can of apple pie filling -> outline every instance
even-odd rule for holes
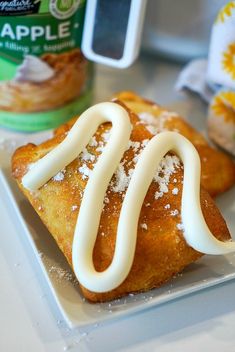
[[[84,57],[80,49],[85,9],[85,0],[0,0],[0,125],[22,131],[37,131],[55,127],[81,112],[91,103],[92,95],[92,66]]]

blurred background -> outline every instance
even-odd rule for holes
[[[185,62],[191,59],[202,56],[207,56],[211,30],[212,25],[218,12],[227,1],[223,0],[179,0],[175,1],[171,0],[148,0],[146,10],[146,14],[145,18],[142,45],[143,50],[159,56],[163,56],[175,60]]]

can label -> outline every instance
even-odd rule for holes
[[[40,4],[40,1],[34,0],[12,0],[8,1],[6,0],[4,1],[0,1],[0,15],[8,16],[17,15],[23,15],[27,14],[38,13]]]
[[[12,0],[8,1],[0,1],[0,125],[27,131],[35,131],[54,127],[79,113],[90,104],[91,96],[91,67],[80,51],[81,40],[85,9],[85,0]]]

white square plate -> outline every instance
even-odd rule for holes
[[[143,310],[191,293],[206,288],[235,278],[235,254],[231,254],[224,256],[205,256],[196,263],[191,265],[181,274],[162,287],[143,294],[131,295],[125,298],[120,299],[110,303],[96,304],[90,304],[83,298],[75,281],[72,273],[63,255],[29,203],[19,191],[15,183],[11,178],[9,168],[0,170],[0,189],[2,190],[3,200],[14,213],[18,228],[28,239],[54,298],[66,322],[71,328],[81,326],[92,324],[109,319],[114,319],[125,315]],[[223,214],[232,233],[235,233],[235,188],[219,198],[218,204]]]

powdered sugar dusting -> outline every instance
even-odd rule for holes
[[[52,265],[49,270],[49,273],[54,274],[56,275],[56,279],[61,282],[65,280],[68,281],[69,281],[75,284],[78,284],[78,282],[73,273],[66,270],[57,266]]]
[[[91,147],[95,147],[99,144],[98,143],[95,137],[93,136],[90,140],[88,145]]]
[[[172,191],[173,196],[174,195],[177,195],[179,191],[177,187],[175,187]]]
[[[65,170],[63,170],[59,172],[52,178],[53,180],[58,182],[63,181],[65,172]]]
[[[170,213],[171,216],[176,216],[180,213],[179,212],[176,208],[174,211],[173,209]]]
[[[85,161],[87,161],[94,162],[96,157],[94,157],[96,156],[88,152],[89,151],[85,148],[81,154],[81,159]]]
[[[117,169],[115,173],[115,182],[112,187],[113,192],[121,192],[125,191],[129,184],[133,170],[131,168],[128,173],[127,175],[126,173],[123,164],[120,164]]]
[[[138,114],[139,117],[141,121],[140,121],[151,134],[156,135],[156,134],[167,130],[166,128],[165,130],[165,122],[170,120],[171,118],[178,117],[178,114],[173,112],[165,111],[161,111],[159,115],[158,116],[154,116],[154,115],[148,112],[142,112]]]
[[[177,229],[181,231],[184,231],[184,227],[182,223],[178,223],[180,224],[177,224]]]
[[[148,143],[150,139],[146,139],[141,142],[139,141],[129,141],[127,149],[132,150],[133,156],[131,161],[127,158],[122,161],[117,168],[112,181],[110,185],[111,189],[114,193],[123,193],[128,188],[135,165],[137,163],[141,153]],[[100,134],[101,140],[97,140],[94,135],[90,141],[88,146],[83,151],[79,157],[84,163],[78,168],[78,172],[82,175],[82,179],[84,180],[88,179],[92,171],[92,167],[88,163],[94,163],[98,157],[90,151],[89,147],[95,147],[95,152],[102,153],[106,144],[110,138],[112,129],[109,129]],[[170,176],[174,173],[176,168],[180,166],[180,159],[176,156],[166,155],[162,160],[154,177],[154,181],[158,183],[159,189],[155,194],[155,199],[158,199],[168,192],[168,185],[170,180]],[[151,125],[156,129],[155,134],[160,131],[164,131],[163,125],[165,118],[169,118],[173,114],[161,114],[158,118],[147,112],[143,112],[139,114],[141,120],[140,123]],[[104,203],[108,204],[108,197],[105,198],[107,199]]]
[[[133,167],[127,171],[125,171],[125,167],[124,167],[127,161],[124,159],[120,164],[117,169],[115,173],[115,176],[114,180],[111,185],[112,189],[112,191],[116,193],[119,192],[124,192],[127,188],[130,182],[131,177],[134,171]],[[128,145],[128,149],[132,149],[134,153],[134,155],[132,160],[134,164],[136,164],[143,148],[146,146],[150,139],[146,139],[141,142],[137,141],[132,141],[130,140]]]
[[[97,140],[95,136],[93,136],[90,140],[88,145],[82,152],[79,156],[80,161],[81,160],[85,162],[78,168],[78,172],[82,175],[82,179],[84,180],[88,179],[92,171],[93,170],[86,164],[89,163],[93,163],[97,160],[97,155],[91,153],[89,149],[89,147],[91,147],[95,148],[96,152],[98,152],[102,153],[105,147],[105,146],[109,139],[111,134],[111,130],[104,131],[101,135],[102,140],[98,141]]]
[[[138,115],[141,121],[140,123],[144,125],[145,125],[146,129],[152,134],[155,135],[160,132],[164,131],[164,121],[161,119],[156,118],[155,116],[147,112],[143,112]]]
[[[96,149],[97,152],[101,152],[102,153],[104,149],[105,145],[103,141],[99,141],[98,146]]]
[[[109,204],[110,202],[108,197],[106,196],[105,195],[104,202],[105,204]]]
[[[176,169],[180,167],[180,161],[178,157],[176,156],[166,155],[162,160],[159,166],[156,174],[154,178],[154,179],[159,185],[159,189],[160,190],[155,193],[155,199],[157,199],[161,198],[164,194],[164,193],[168,193],[168,187],[170,179],[170,176],[175,173]]]
[[[166,155],[161,161],[153,180],[159,184],[159,190],[155,194],[155,199],[162,197],[166,193],[168,193],[168,185],[170,181],[170,176],[175,173],[177,168],[181,165],[178,157],[173,155]],[[115,173],[115,178],[111,184],[111,188],[113,192],[124,192],[127,188],[130,182],[134,169],[132,168],[127,171],[125,169],[125,159],[118,167]],[[134,153],[135,153],[133,159],[134,164],[137,163],[139,157],[143,147],[150,141],[146,139],[143,143],[130,141],[128,146],[133,149]]]
[[[165,110],[161,111],[161,113],[159,117],[161,118],[168,119],[175,118],[179,117],[179,114],[177,112],[167,111],[168,110]]]
[[[145,223],[141,223],[140,225],[142,229],[147,230],[148,228],[147,224]]]
[[[110,140],[111,133],[111,129],[106,131],[105,131],[101,136],[105,142],[108,142],[109,138]]]
[[[82,173],[82,178],[83,180],[87,179],[90,175],[92,171],[85,163],[80,167],[79,166],[78,170],[80,173],[81,175]]]
[[[137,141],[132,141],[130,140],[128,144],[128,149],[131,148],[133,149],[135,153],[138,152],[139,148],[141,147],[141,143]]]
[[[142,112],[138,114],[139,118],[141,119],[143,123],[150,125],[156,125],[156,117],[148,112]]]

